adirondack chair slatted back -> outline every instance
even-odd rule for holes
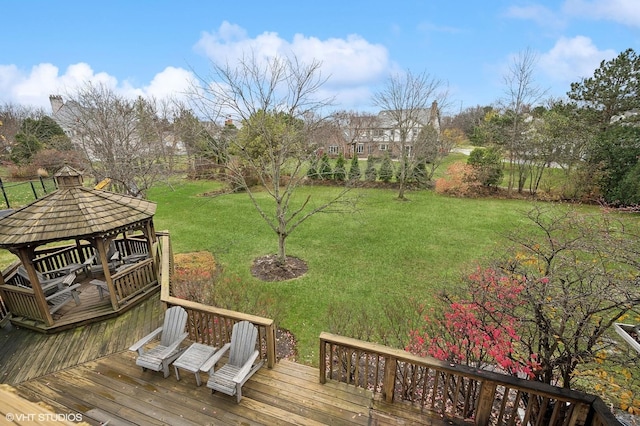
[[[187,314],[186,310],[179,306],[175,306],[170,308],[166,311],[163,325],[163,329],[161,337],[161,345],[168,346],[178,339],[181,334],[185,332],[187,318]]]
[[[237,323],[233,326],[230,350],[229,355],[229,364],[236,366],[241,366],[245,363],[255,350],[258,332],[257,328],[251,323],[247,321],[242,321]]]
[[[26,270],[23,266],[19,266],[17,269],[17,273],[22,277],[27,280],[29,280],[29,276],[27,271]],[[46,279],[42,273],[36,270],[36,275],[41,284],[45,281],[46,281]]]

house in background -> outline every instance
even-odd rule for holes
[[[380,158],[388,153],[393,158],[397,158],[402,150],[401,144],[400,126],[397,119],[398,114],[394,111],[381,111],[375,116],[351,116],[346,123],[340,123],[341,131],[339,137],[328,139],[325,149],[329,156],[335,157],[342,153],[346,158],[351,158],[354,154],[361,158],[371,157]],[[441,130],[440,114],[437,102],[433,101],[431,108],[419,110],[415,116],[414,122],[403,126],[409,129],[405,148],[411,156],[413,143],[418,137],[423,128],[431,125],[439,137]]]

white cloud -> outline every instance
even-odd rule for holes
[[[609,20],[631,26],[636,27],[640,27],[640,8],[637,0],[566,0],[563,9],[568,14],[576,16],[583,16],[595,19]]]
[[[291,41],[283,39],[276,32],[265,32],[251,39],[244,29],[234,24],[223,22],[217,31],[203,33],[195,48],[217,64],[221,65],[230,64],[231,66],[244,56],[253,55],[259,59],[265,59],[293,54],[302,62],[307,64],[315,60],[322,62],[322,75],[328,79],[325,88],[347,105],[360,103],[364,90],[370,98],[370,93],[363,87],[385,77],[392,66],[387,49],[382,45],[370,43],[359,35],[349,35],[345,38],[331,38],[322,40],[318,38],[296,33]]]
[[[595,46],[590,38],[583,36],[578,36],[571,38],[561,37],[549,52],[542,54],[539,59],[539,65],[542,71],[554,80],[560,82],[574,82],[579,80],[584,77],[590,77],[599,66],[602,60],[609,60],[616,56],[616,52],[610,49],[604,50],[600,50]]]
[[[170,98],[170,97],[181,98],[188,92],[191,85],[195,83],[195,77],[191,72],[184,69],[169,66],[155,76],[149,85],[144,88],[144,94],[157,99]]]
[[[14,65],[0,65],[0,93],[4,94],[0,101],[50,109],[49,95],[54,94],[68,95],[88,82],[104,85],[127,97],[148,96],[153,96],[158,99],[184,93],[194,77],[189,71],[180,68],[168,67],[154,77],[148,86],[140,88],[135,88],[126,81],[119,83],[116,77],[112,76],[105,72],[96,72],[86,63],[71,64],[62,75],[58,67],[49,63],[42,63],[32,67],[28,72],[19,69]]]

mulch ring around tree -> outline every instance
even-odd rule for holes
[[[268,255],[255,259],[252,265],[251,270],[252,275],[260,280],[269,282],[282,281],[293,279],[303,276],[308,270],[308,266],[305,261],[295,257],[287,256],[285,265],[278,263],[278,256],[274,254],[275,255]]]

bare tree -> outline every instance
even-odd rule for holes
[[[136,196],[144,196],[147,190],[161,177],[165,170],[162,162],[163,144],[162,139],[157,130],[157,110],[155,104],[142,98],[133,101],[117,94],[107,86],[88,83],[71,96],[57,115],[63,126],[70,130],[72,138],[79,146],[90,161],[92,171],[97,179],[110,178],[115,189]]]
[[[613,325],[626,314],[637,314],[640,303],[640,291],[638,285],[640,274],[638,227],[623,216],[607,213],[588,214],[551,206],[535,206],[526,214],[536,231],[526,226],[508,236],[514,244],[507,248],[505,257],[499,262],[503,271],[522,280],[521,307],[514,314],[520,318],[520,343],[528,354],[536,354],[540,366],[534,373],[538,381],[569,387],[579,365],[591,362],[600,354],[613,351],[613,344],[607,336]],[[498,302],[504,295],[494,294]]]
[[[378,123],[377,116],[369,113],[359,113],[355,111],[338,111],[333,114],[332,118],[339,128],[345,142],[350,150],[349,154],[357,155],[357,143],[363,141],[370,139],[370,132],[375,129]]]
[[[275,57],[263,61],[252,54],[241,59],[235,66],[213,64],[213,76],[201,79],[202,86],[194,90],[194,100],[213,122],[221,116],[230,117],[240,123],[237,138],[231,142],[230,151],[232,156],[227,166],[235,188],[246,191],[258,213],[278,237],[277,266],[287,267],[286,238],[301,224],[315,214],[343,201],[347,188],[314,206],[310,205],[310,196],[301,200],[294,195],[305,177],[306,168],[315,152],[309,143],[316,128],[321,122],[319,113],[330,104],[330,100],[318,98],[318,92],[325,80],[321,76],[319,63],[315,61],[309,64],[300,63],[296,57],[291,58]],[[271,197],[268,206],[254,190],[252,179]]]
[[[446,86],[444,82],[431,76],[425,72],[418,74],[407,71],[406,73],[394,75],[389,78],[385,87],[373,96],[374,104],[383,110],[381,115],[390,121],[390,140],[399,154],[399,171],[397,178],[399,185],[398,199],[405,200],[405,194],[406,184],[412,171],[419,162],[424,161],[422,154],[425,149],[421,144],[432,142],[434,138],[428,137],[418,138],[422,127],[435,124],[430,122],[432,106],[445,104],[447,95]],[[439,126],[435,130],[439,131]]]
[[[517,181],[518,192],[522,192],[531,166],[529,162],[525,160],[526,154],[531,148],[528,139],[529,132],[527,130],[532,121],[527,121],[531,108],[541,101],[546,91],[541,89],[536,83],[534,73],[537,60],[537,56],[534,51],[527,49],[518,54],[514,59],[508,71],[504,77],[505,97],[502,101],[509,125],[505,139],[506,148],[508,152],[510,169],[517,172]],[[508,191],[513,189],[516,174],[509,172]]]

